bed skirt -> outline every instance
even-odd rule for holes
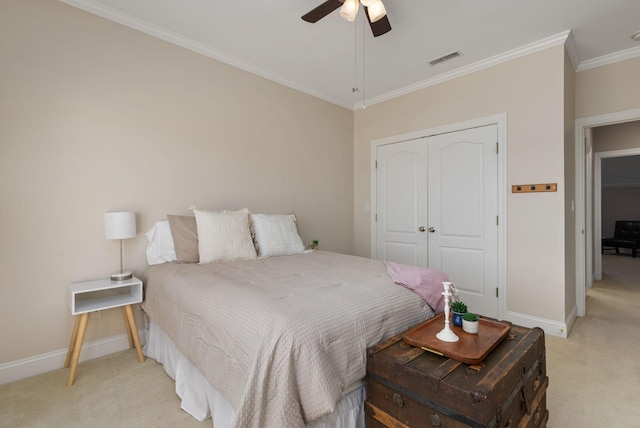
[[[203,421],[211,417],[214,428],[225,428],[233,426],[235,412],[227,401],[186,358],[153,320],[150,320],[144,350],[145,355],[163,365],[165,371],[175,382],[177,395],[181,398],[181,408],[198,420]],[[363,380],[348,388],[332,413],[324,415],[306,426],[310,428],[363,428],[365,424],[363,405],[366,395],[365,384]]]

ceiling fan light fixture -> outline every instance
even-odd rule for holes
[[[343,4],[340,9],[340,16],[346,20],[350,22],[354,22],[358,12],[359,8],[359,4],[358,0],[345,0]]]
[[[362,2],[363,6],[366,6],[370,21],[373,23],[378,21],[384,17],[387,13],[385,8],[381,0],[365,0]],[[368,3],[369,4],[365,4],[365,1]]]
[[[383,6],[380,0],[324,0],[321,4],[302,16],[302,20],[311,23],[315,23],[338,9],[341,17],[350,22],[355,22],[360,4],[362,2],[367,23],[368,23],[374,37],[378,37],[387,33],[392,29]],[[365,4],[371,5],[371,11]],[[372,20],[370,13],[376,18]]]

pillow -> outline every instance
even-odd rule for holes
[[[241,210],[213,212],[208,211],[194,210],[198,234],[198,245],[200,264],[223,261],[253,259],[257,257],[250,233],[249,222],[249,212],[246,208]]]
[[[167,215],[177,259],[178,263],[196,263],[199,261],[198,240],[197,226],[195,217],[191,216],[171,215]]]
[[[156,222],[153,227],[144,235],[147,237],[148,243],[146,251],[147,260],[149,265],[154,265],[163,263],[176,261],[176,254],[174,249],[174,245],[168,220],[162,220]]]
[[[251,224],[254,240],[259,257],[280,256],[298,254],[305,252],[305,248],[302,240],[299,235],[297,227],[295,215],[292,214],[282,215],[250,214]]]

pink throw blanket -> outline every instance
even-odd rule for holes
[[[444,312],[444,297],[442,293],[444,290],[442,282],[449,282],[450,278],[446,274],[434,269],[402,264],[388,261],[384,261],[388,272],[390,276],[395,283],[403,286],[413,291],[424,299],[434,311],[437,314]]]

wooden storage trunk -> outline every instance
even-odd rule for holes
[[[501,428],[528,427],[545,427],[548,419],[548,411],[546,407],[546,394],[547,384],[544,333],[539,327],[533,329],[512,325],[508,336],[477,366],[472,366],[405,344],[401,334],[369,349],[367,365],[367,394],[365,409],[367,427],[497,427]]]

